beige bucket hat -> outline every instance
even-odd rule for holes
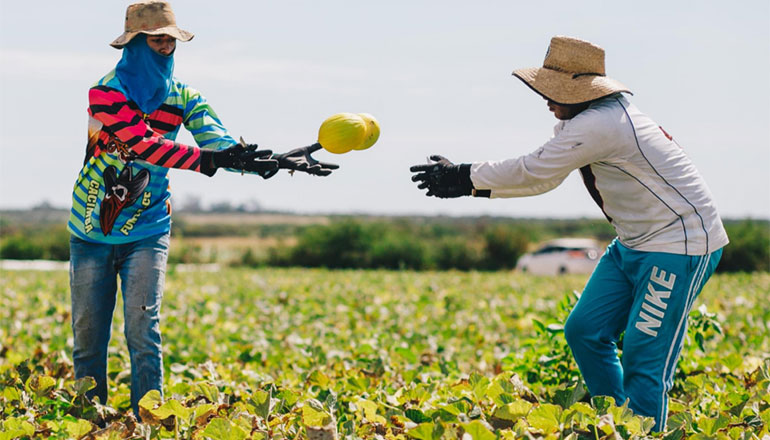
[[[576,104],[590,101],[619,92],[626,92],[631,93],[628,88],[616,80],[609,78],[605,75],[605,53],[602,48],[587,41],[565,36],[556,36],[552,38],[542,67],[528,68],[514,70],[513,74],[536,92],[548,99],[560,104]]]
[[[128,6],[126,13],[125,26],[125,32],[112,42],[110,46],[120,49],[131,41],[131,39],[140,33],[151,35],[159,35],[166,34],[171,36],[182,42],[190,41],[194,36],[192,33],[181,29],[177,27],[174,14],[169,3],[162,0],[147,0],[134,3]]]

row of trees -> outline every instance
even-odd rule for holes
[[[298,241],[294,246],[273,248],[265,259],[244,258],[247,264],[338,268],[439,269],[482,270],[500,270],[514,267],[519,257],[542,239],[568,235],[592,236],[606,243],[614,236],[600,224],[587,223],[578,228],[574,225],[566,228],[582,230],[582,234],[558,233],[565,225],[541,223],[530,225],[514,223],[489,223],[470,228],[429,225],[417,225],[410,223],[370,223],[349,219],[330,224],[309,227],[300,232]],[[725,249],[717,272],[730,272],[770,271],[770,222],[745,220],[736,222],[727,222],[726,226],[731,242]]]
[[[240,258],[240,264],[252,266],[258,265],[345,268],[500,270],[514,267],[519,257],[536,243],[546,239],[564,236],[586,236],[608,242],[614,235],[611,227],[602,220],[537,220],[494,218],[375,218],[340,216],[333,217],[328,224],[300,225],[278,224],[235,228],[231,225],[215,225],[187,224],[183,221],[176,221],[172,235],[179,237],[191,236],[258,235],[266,237],[292,238],[270,248],[249,250]],[[62,223],[48,223],[37,225],[4,223],[0,221],[0,259],[36,259],[67,260],[69,256],[69,234]],[[731,242],[725,249],[718,271],[731,272],[770,271],[770,221],[742,220],[725,222]]]
[[[375,268],[398,269],[458,269],[462,270],[479,269],[488,270],[509,269],[515,266],[517,259],[528,249],[529,239],[524,233],[502,226],[489,226],[470,236],[465,236],[438,228],[418,227],[404,223],[392,224],[381,222],[364,222],[353,220],[343,220],[327,225],[321,225],[307,228],[300,233],[297,244],[293,246],[272,248],[266,262],[271,265],[340,268]]]

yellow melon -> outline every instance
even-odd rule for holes
[[[339,154],[347,153],[353,149],[362,145],[366,134],[367,123],[359,115],[352,113],[338,113],[326,119],[322,124],[319,130],[318,141],[324,149],[332,153]]]
[[[365,121],[366,125],[366,134],[364,138],[363,143],[359,146],[353,148],[356,150],[364,150],[369,148],[375,144],[379,137],[380,133],[380,129],[378,121],[371,115],[366,113],[359,113],[358,115]]]

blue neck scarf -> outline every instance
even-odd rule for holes
[[[147,45],[145,34],[139,34],[124,46],[122,57],[116,67],[116,74],[123,87],[128,99],[134,101],[145,114],[149,114],[156,110],[165,100],[169,93],[172,82],[174,62],[173,53],[167,56],[160,55]]]

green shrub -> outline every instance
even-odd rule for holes
[[[375,240],[370,251],[371,255],[371,263],[373,268],[400,269],[409,269],[418,270],[426,268],[429,265],[428,256],[425,243],[415,239],[411,236],[405,236],[396,232],[388,232]]]
[[[4,240],[2,246],[0,246],[0,257],[4,259],[14,259],[23,260],[42,259],[45,251],[41,246],[31,241],[26,237],[21,235],[14,235]]]
[[[473,246],[468,240],[461,237],[445,237],[438,241],[432,248],[434,251],[433,260],[437,268],[443,270],[451,269],[470,270],[478,267],[481,260],[481,254],[478,248]]]
[[[730,242],[724,249],[717,271],[722,272],[737,272],[770,271],[770,223],[765,221],[746,220],[735,223],[725,223]]]
[[[239,261],[236,262],[236,265],[239,265],[249,267],[257,267],[264,266],[266,262],[265,258],[260,257],[257,252],[250,248],[248,248],[242,255]]]
[[[168,263],[173,264],[199,264],[210,263],[216,261],[216,258],[207,257],[203,249],[200,245],[190,245],[182,243],[180,246],[171,246],[168,258]]]
[[[294,251],[293,247],[280,244],[279,245],[270,247],[267,251],[266,264],[270,266],[281,267],[288,267],[293,266],[292,259]]]
[[[520,256],[526,252],[529,244],[529,240],[523,233],[501,226],[493,226],[486,229],[484,236],[484,252],[482,264],[483,268],[491,270],[509,269],[515,267],[516,263]]]
[[[4,237],[0,245],[0,258],[7,259],[18,259],[22,260],[41,259],[64,261],[69,260],[69,240],[70,234],[64,225],[59,226],[50,226],[42,228],[38,230],[28,229],[19,229],[11,235]]]
[[[44,235],[41,243],[45,250],[43,258],[45,259],[61,261],[68,261],[70,256],[69,240],[71,235],[64,225],[58,228],[52,228],[49,233]]]
[[[346,268],[363,268],[370,267],[370,256],[369,251],[371,247],[372,233],[359,222],[352,220],[343,220],[329,225],[324,225],[308,227],[300,234],[298,242],[291,254],[291,264],[309,267]]]

